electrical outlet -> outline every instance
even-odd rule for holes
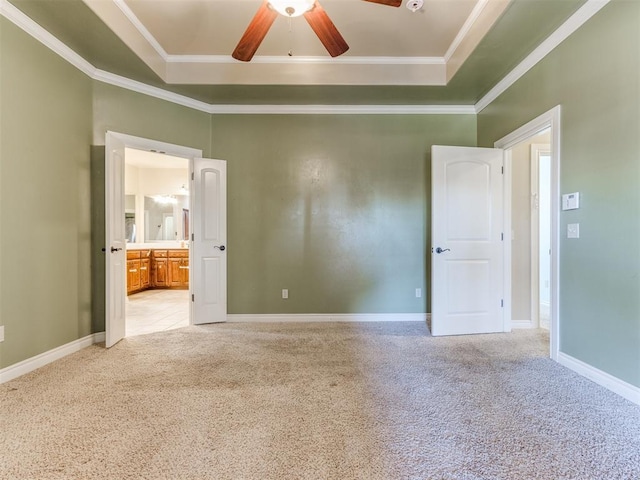
[[[422,296],[422,289],[420,288],[416,288],[415,291],[415,297],[417,298],[421,298]]]
[[[288,293],[288,289],[282,289],[282,299],[288,299],[289,294]]]
[[[4,340],[4,326],[0,326],[0,342],[3,342]]]

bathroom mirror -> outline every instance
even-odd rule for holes
[[[188,211],[189,199],[188,195],[156,195],[152,196],[144,196],[144,206],[145,238],[146,242],[158,242],[179,241],[188,237],[188,231],[185,233],[185,224],[183,220],[184,210]]]

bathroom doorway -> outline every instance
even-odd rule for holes
[[[190,324],[189,277],[189,216],[190,204],[189,159],[125,147],[124,191],[125,195],[125,224],[127,239],[127,284],[125,305],[126,337],[186,327]]]

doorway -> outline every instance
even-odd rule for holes
[[[495,143],[495,147],[505,149],[505,212],[504,223],[506,232],[511,232],[512,242],[505,242],[505,257],[510,259],[505,268],[505,290],[507,312],[512,320],[512,327],[536,328],[548,323],[550,342],[550,357],[557,361],[559,350],[559,229],[559,219],[560,123],[560,105],[524,125]],[[540,164],[546,172],[543,186],[546,205],[541,205]],[[546,288],[547,292],[548,316],[541,318],[541,302]],[[517,207],[523,203],[528,214],[523,219],[518,217]],[[532,173],[532,151],[536,156],[538,172]],[[548,266],[548,273],[541,288],[541,271]],[[524,151],[527,162],[523,163],[518,156],[518,151]],[[540,216],[541,207],[547,215]],[[518,178],[519,173],[526,179]],[[541,239],[541,235],[546,235],[546,239]]]
[[[126,336],[126,299],[128,255],[125,204],[125,152],[127,148],[181,157],[189,161],[189,182],[191,195],[188,204],[190,220],[182,223],[189,229],[189,247],[187,252],[180,252],[172,258],[167,247],[165,258],[157,258],[155,274],[158,280],[171,287],[176,287],[187,281],[189,286],[189,324],[224,322],[227,318],[227,281],[226,170],[226,161],[202,158],[202,151],[108,131],[106,135],[105,158],[105,284],[105,344],[108,349]],[[153,230],[153,222],[145,220],[142,224]],[[145,238],[140,232],[136,232],[136,238]],[[143,258],[140,254],[139,260],[142,267]],[[173,219],[181,218],[177,212]]]
[[[160,153],[125,147],[124,181],[127,260],[127,288],[125,306],[126,337],[185,327],[190,324],[189,293],[189,222],[190,202],[189,159]],[[179,263],[176,268],[171,268],[176,258]],[[172,280],[171,274],[179,278]]]

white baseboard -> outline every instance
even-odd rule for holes
[[[636,404],[640,405],[640,388],[625,382],[611,375],[573,357],[562,352],[558,353],[558,363],[589,379],[598,384]]]
[[[511,324],[512,329],[529,329],[534,328],[533,322],[530,320],[513,320],[512,319]]]
[[[425,322],[429,314],[421,313],[412,313],[388,314],[383,314],[231,314],[227,315],[228,322],[241,323],[253,322],[258,323],[287,323],[334,322],[391,322],[408,321]]]
[[[40,354],[0,370],[0,383],[4,383],[31,372],[37,369],[62,358],[68,355],[79,351],[91,345],[105,341],[105,332],[95,333]]]

